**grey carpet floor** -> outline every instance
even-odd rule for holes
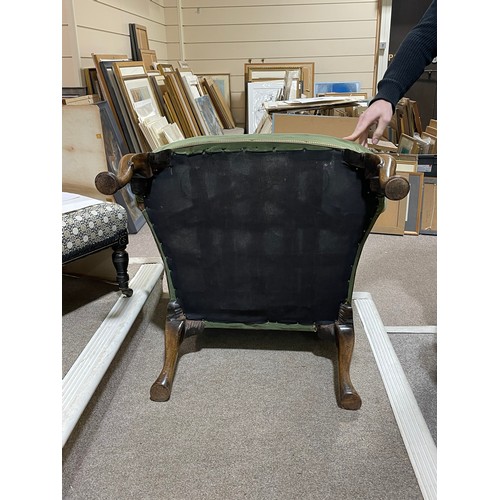
[[[165,301],[162,297],[147,328],[132,329],[63,450],[62,492],[65,499],[345,499],[405,499],[422,498],[362,325],[355,315],[356,347],[350,374],[364,401],[361,410],[352,413],[338,408],[335,398],[335,342],[308,333],[286,332],[257,332],[210,330],[183,343],[171,399],[168,403],[152,403],[147,394],[162,364]],[[435,236],[403,237],[371,235],[358,270],[356,290],[371,293],[385,325],[435,325]],[[63,374],[67,370],[101,320],[116,301],[117,292],[108,285],[85,287],[86,279],[64,278],[63,286]],[[390,336],[431,431],[435,437],[435,335],[395,334]],[[130,257],[158,257],[145,227],[138,235],[131,235]]]

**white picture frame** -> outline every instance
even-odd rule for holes
[[[153,89],[147,75],[143,77],[126,79],[125,78],[124,83],[131,104],[140,121],[148,117],[155,115],[162,116],[161,110],[160,110],[156,101]]]
[[[264,102],[274,102],[283,90],[284,84],[284,80],[271,80],[273,81],[247,82],[247,130],[248,134],[256,133],[255,132],[263,117],[267,112],[264,107]]]

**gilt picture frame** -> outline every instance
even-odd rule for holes
[[[132,61],[128,62],[117,62],[112,64],[120,87],[125,97],[126,104],[138,121],[154,114],[162,116],[162,112],[157,101],[155,92],[150,81],[147,69],[143,61]]]
[[[201,78],[210,77],[212,80],[218,87],[222,95],[227,106],[230,107],[231,105],[231,93],[230,78],[230,74],[221,74],[209,73],[205,73],[201,75],[197,75]]]

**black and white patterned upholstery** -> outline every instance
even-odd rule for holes
[[[128,245],[127,216],[126,209],[116,203],[100,202],[96,199],[96,204],[62,214],[62,264],[67,263],[113,245],[117,244]]]
[[[127,271],[129,258],[126,248],[128,243],[127,214],[126,209],[117,203],[105,202],[79,195],[63,192],[62,203],[62,262],[63,266],[75,260],[108,248],[113,250],[111,259],[116,271],[116,278],[119,289],[127,297],[132,296],[133,290],[128,286],[129,276]]]

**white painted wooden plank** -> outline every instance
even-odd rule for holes
[[[95,67],[92,57],[92,53],[99,54],[114,54],[125,55],[131,59],[131,51],[130,38],[122,34],[110,33],[98,33],[94,30],[89,30],[78,27],[77,32],[80,43],[80,57],[82,67]],[[85,60],[90,62],[84,63]]]
[[[210,25],[215,26],[229,24],[263,24],[279,22],[283,24],[290,23],[309,23],[330,21],[337,22],[361,20],[373,20],[377,18],[377,2],[366,3],[358,2],[347,4],[331,4],[327,5],[311,4],[304,8],[295,6],[288,8],[282,5],[260,6],[249,6],[191,9],[183,8],[184,26],[193,26]]]
[[[387,333],[401,333],[401,334],[405,333],[426,334],[437,334],[437,326],[385,326]]]
[[[374,39],[367,39],[353,39],[325,40],[319,41],[315,40],[293,41],[264,41],[217,43],[206,42],[202,44],[192,44],[186,41],[186,57],[200,59],[208,58],[213,59],[215,54],[219,54],[225,58],[255,58],[262,54],[269,58],[277,58],[288,57],[293,54],[295,61],[309,60],[313,57],[340,55],[349,58],[359,56],[366,56],[373,52]],[[370,56],[370,65],[373,70],[373,57]]]
[[[148,264],[162,263],[161,258],[161,257],[157,256],[159,257],[130,257],[129,260],[129,265]]]
[[[369,55],[350,56],[332,55],[320,57],[306,56],[299,59],[292,54],[293,57],[289,55],[273,58],[265,58],[265,63],[282,62],[314,62],[315,66],[315,75],[326,74],[357,73],[370,73],[370,78],[373,73],[373,56]],[[211,58],[204,60],[197,57],[195,49],[188,44],[185,46],[189,47],[189,53],[186,60],[195,74],[212,73],[231,73],[231,91],[237,91],[238,76],[243,84],[244,64],[251,58],[253,63],[262,62],[254,53],[249,57],[245,58],[240,54],[236,59],[224,59],[224,54],[220,52],[213,54]],[[316,81],[328,81],[325,79],[315,78]],[[348,74],[347,78],[351,79]],[[215,58],[216,54],[219,58]]]
[[[311,4],[311,2],[307,0],[182,0],[182,8],[204,8],[237,7],[254,6],[263,7],[274,6],[279,3],[282,8],[307,9]],[[340,3],[344,4],[351,3],[359,3],[361,0],[314,0],[314,4],[327,4],[327,6],[331,4]],[[371,0],[372,3],[376,3],[376,0]]]
[[[425,500],[433,500],[437,498],[437,448],[425,421],[402,368],[370,294],[363,292],[354,292],[353,297],[353,303],[356,308],[362,322],[373,352],[403,440],[405,445],[423,496]]]
[[[228,42],[287,41],[315,40],[319,43],[325,40],[336,39],[376,38],[376,20],[355,20],[343,22],[324,22],[292,24],[284,24],[276,22],[257,25],[228,25],[218,26],[216,30],[211,26],[186,26],[184,30],[185,40],[190,43],[202,43],[209,42],[213,43]]]
[[[133,295],[129,297],[120,296],[108,315],[63,379],[62,384],[62,445],[63,447],[104,375],[151,292],[163,273],[163,266],[159,264],[142,265],[130,283],[130,286],[133,290]]]

